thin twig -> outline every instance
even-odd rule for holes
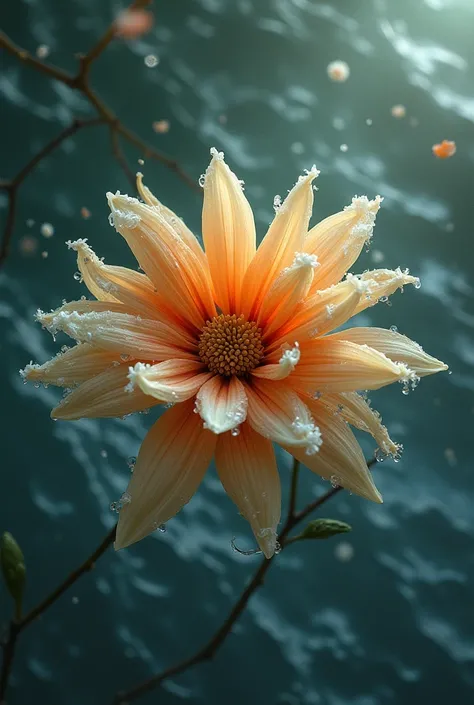
[[[5,180],[0,182],[0,189],[7,191],[8,201],[8,207],[2,242],[0,246],[0,264],[5,260],[8,255],[15,222],[18,190],[22,184],[35,167],[53,152],[66,140],[83,128],[104,124],[104,120],[100,118],[94,118],[90,119],[75,119],[70,125],[65,128],[30,159],[28,163],[10,180]]]
[[[3,660],[0,678],[0,703],[3,703],[11,671],[17,638],[25,627],[26,627],[41,615],[51,606],[84,574],[93,569],[95,562],[103,555],[106,550],[113,542],[115,538],[116,527],[114,527],[105,537],[99,545],[89,557],[76,569],[68,575],[66,579],[41,602],[23,617],[18,620],[12,620],[9,627],[8,636],[4,648]]]
[[[124,172],[125,175],[134,190],[136,189],[136,180],[128,164],[120,144],[119,134],[117,130],[112,126],[110,130],[112,145],[112,152],[118,163]]]
[[[297,500],[297,491],[300,465],[299,461],[295,458],[293,458],[293,461],[291,477],[291,484],[289,502],[288,515],[288,520],[295,515],[296,506]]]
[[[113,700],[113,705],[125,705],[157,687],[170,678],[180,674],[198,664],[213,658],[217,651],[230,633],[234,625],[246,607],[253,594],[263,583],[266,574],[274,560],[274,556],[269,560],[263,559],[254,576],[234,605],[227,618],[206,644],[192,656],[165,670],[146,679],[130,690],[119,692]],[[305,519],[309,514],[321,506],[341,490],[339,486],[328,491],[299,512],[295,512],[297,484],[298,480],[299,464],[297,460],[293,466],[292,481],[290,495],[290,504],[293,508],[288,514],[287,519],[278,540],[282,550],[287,545],[286,538],[295,526]],[[367,463],[369,468],[376,460],[372,460]]]
[[[63,131],[37,155],[20,170],[14,179],[0,181],[0,187],[8,193],[8,204],[6,220],[0,251],[0,267],[8,255],[16,218],[17,189],[32,169],[65,139],[87,124],[97,124],[106,123],[111,130],[113,149],[113,154],[126,174],[128,179],[134,184],[134,178],[123,154],[119,141],[120,136],[140,151],[141,155],[148,157],[162,164],[172,171],[188,185],[196,191],[201,190],[196,182],[177,161],[167,156],[160,151],[150,146],[133,131],[124,125],[113,111],[92,88],[89,81],[89,71],[94,61],[99,58],[104,51],[116,36],[116,24],[115,19],[93,47],[84,55],[78,56],[79,64],[77,73],[73,75],[60,68],[40,60],[14,42],[4,33],[0,31],[0,46],[24,64],[31,67],[52,79],[59,81],[82,94],[98,114],[98,118],[87,121],[76,120],[70,127]],[[136,10],[148,6],[152,0],[133,0],[127,10]]]

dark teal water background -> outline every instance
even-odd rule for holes
[[[302,170],[315,162],[322,171],[313,214],[318,219],[342,208],[356,192],[385,196],[372,247],[355,271],[366,269],[383,252],[385,267],[407,266],[422,277],[422,288],[395,295],[391,308],[380,303],[359,322],[397,327],[451,366],[452,373],[426,379],[406,398],[398,385],[370,395],[394,435],[406,448],[401,464],[385,463],[375,470],[386,503],[379,507],[344,493],[323,511],[353,524],[351,561],[337,560],[338,540],[295,546],[278,557],[264,586],[213,663],[196,668],[142,701],[149,704],[264,705],[467,705],[474,701],[474,518],[473,514],[474,348],[473,232],[474,154],[474,3],[470,0],[344,0],[322,3],[305,0],[172,0],[155,3],[157,22],[152,34],[130,45],[113,44],[93,69],[93,84],[126,122],[157,147],[178,158],[197,179],[207,166],[210,145],[223,149],[232,168],[244,179],[262,235],[272,216],[273,195],[286,193]],[[135,455],[153,415],[114,420],[53,423],[48,414],[58,396],[55,390],[23,386],[17,371],[32,359],[44,362],[58,347],[33,321],[35,308],[49,309],[87,292],[73,277],[76,259],[63,242],[84,236],[107,262],[133,265],[122,239],[108,226],[105,191],[130,188],[110,154],[108,135],[100,129],[79,134],[36,170],[21,190],[13,251],[0,277],[1,465],[0,528],[11,530],[22,544],[28,563],[28,606],[35,603],[92,550],[116,519],[108,505],[124,491],[128,478],[127,457]],[[230,548],[233,535],[241,547],[253,546],[251,535],[211,471],[198,494],[166,530],[116,555],[112,551],[29,631],[19,643],[10,700],[13,705],[108,705],[114,692],[191,653],[216,629],[260,559],[238,555]],[[0,82],[2,109],[0,176],[10,177],[74,116],[88,114],[88,105],[71,91],[3,56]],[[74,66],[73,53],[88,50],[110,20],[117,5],[105,0],[1,2],[1,26],[29,51],[44,43],[51,48],[50,60],[68,69]],[[140,168],[156,194],[199,232],[201,199],[169,172],[150,161],[138,168],[139,153],[127,152],[133,169]],[[325,73],[328,62],[340,58],[350,63],[351,77],[345,85],[332,84]],[[435,161],[430,147],[443,139],[455,139],[459,150],[451,160]],[[302,473],[301,503],[328,489],[308,472]],[[22,235],[38,237],[39,253],[27,258],[18,248]],[[150,125],[161,118],[171,121],[169,134],[155,135]],[[55,237],[45,241],[38,229],[43,221],[55,225]],[[405,104],[408,117],[397,121],[389,113],[395,103]],[[146,68],[142,58],[152,52],[161,58],[156,69]],[[0,614],[6,621],[11,603],[1,591]],[[281,474],[287,489],[289,459],[280,455]],[[93,215],[87,222],[79,216],[84,205]]]

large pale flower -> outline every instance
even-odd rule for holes
[[[239,181],[226,164],[222,154],[211,149],[212,159],[203,181],[204,197],[202,224],[205,253],[186,225],[150,193],[138,174],[138,188],[143,202],[118,193],[106,195],[111,209],[110,222],[126,240],[144,273],[102,263],[84,240],[67,243],[76,252],[82,279],[95,299],[70,302],[49,313],[38,312],[37,320],[53,334],[63,330],[78,344],[42,366],[29,364],[23,372],[24,379],[72,388],[51,414],[58,419],[122,416],[160,404],[169,407],[155,423],[144,440],[119,516],[116,549],[140,540],[176,514],[193,497],[213,456],[222,484],[249,523],[264,554],[270,558],[275,551],[281,501],[280,483],[272,442],[276,442],[316,473],[372,501],[382,502],[349,424],[372,434],[382,452],[393,456],[400,450],[358,390],[377,389],[398,380],[407,390],[422,376],[447,369],[443,363],[425,353],[420,346],[396,332],[377,328],[351,328],[330,335],[351,317],[408,284],[419,283],[408,271],[380,269],[358,275],[346,274],[370,238],[381,198],[355,197],[349,206],[307,231],[313,203],[313,181],[319,172],[314,168],[301,177],[281,205],[277,205],[275,218],[257,250],[254,217]]]

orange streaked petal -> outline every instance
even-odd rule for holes
[[[222,312],[227,314],[240,313],[241,292],[244,275],[256,251],[256,242],[255,225],[252,211],[238,179],[225,163],[223,154],[211,149],[212,159],[205,176],[202,221],[203,239],[214,286],[217,303]]]
[[[145,364],[138,362],[135,366],[130,368],[129,377],[132,387],[137,384],[143,392],[163,402],[175,403],[182,402],[194,396],[200,388],[212,375],[199,360],[188,360],[172,359],[153,365]]]
[[[194,494],[199,486],[214,453],[217,437],[209,431],[203,429],[199,416],[193,413],[194,402],[189,401],[176,405],[164,413],[152,427],[143,441],[126,495],[129,500],[120,511],[115,544],[116,550],[126,547],[142,539],[178,513]]]
[[[300,355],[299,344],[297,343],[291,348],[286,349],[282,352],[278,364],[262,364],[251,372],[252,375],[263,379],[274,380],[281,380],[286,378],[292,373],[300,359]]]
[[[146,275],[127,268],[122,267],[105,265],[88,245],[86,240],[79,240],[67,243],[69,248],[77,252],[77,263],[85,284],[93,296],[102,301],[121,303],[132,313],[137,313],[150,318],[159,317],[160,301],[155,292],[153,285]]]
[[[238,427],[245,420],[247,413],[247,397],[245,389],[238,377],[234,376],[226,378],[217,375],[208,380],[200,389],[196,398],[196,408],[204,422],[204,427],[209,429],[215,434],[221,434]]]
[[[63,353],[59,353],[53,358],[42,365],[30,363],[20,372],[24,380],[65,387],[72,387],[83,382],[113,366],[117,366],[121,362],[119,353],[100,350],[85,343],[80,343]]]
[[[142,199],[146,204],[157,209],[157,212],[166,220],[176,233],[194,253],[199,261],[202,267],[206,272],[210,281],[209,267],[206,256],[197,238],[185,224],[182,219],[178,216],[170,209],[160,202],[152,193],[149,188],[144,185],[142,180],[144,175],[137,173],[137,188]]]
[[[72,302],[48,314],[38,312],[37,320],[53,334],[62,331],[79,342],[87,342],[96,347],[129,355],[137,359],[158,361],[175,357],[190,359],[195,359],[196,346],[193,339],[184,335],[179,329],[160,321],[148,320],[133,315],[108,311],[94,311],[86,313],[78,313],[75,307],[78,302]],[[87,302],[98,304],[103,302]]]
[[[312,394],[319,392],[339,392],[369,389],[376,389],[400,380],[404,381],[408,373],[404,367],[393,362],[377,351],[367,346],[362,346],[341,340],[333,340],[329,337],[312,340],[301,345],[301,359],[291,377],[291,384],[300,391]]]
[[[376,216],[382,200],[378,195],[374,200],[369,201],[366,196],[352,198],[352,203],[342,211],[326,218],[315,226],[308,232],[303,249],[308,252],[317,256],[320,266],[316,272],[312,287],[312,291],[324,289],[339,282],[343,276],[357,259],[364,245],[371,238]]]
[[[306,175],[301,177],[278,209],[268,231],[260,245],[245,275],[243,286],[242,311],[249,319],[254,319],[267,292],[276,278],[284,268],[290,266],[294,258],[296,252],[307,251],[303,244],[307,233],[308,224],[311,216],[313,201],[313,193],[312,182],[319,173],[314,166]]]
[[[155,208],[139,202],[136,198],[108,192],[107,196],[111,210],[111,217],[116,229],[125,239],[140,265],[152,281],[165,312],[175,316],[190,326],[200,329],[206,320],[213,317],[216,312],[209,283],[197,257],[169,223]]]
[[[346,422],[328,412],[318,401],[306,399],[312,414],[321,431],[322,439],[322,444],[317,454],[310,456],[306,455],[301,449],[293,447],[286,447],[286,450],[304,465],[317,474],[335,484],[341,485],[348,490],[374,502],[381,503],[382,498],[375,485],[360,446],[351,430]]]
[[[345,330],[330,336],[326,339],[347,341],[362,345],[367,345],[383,354],[394,362],[404,363],[420,377],[449,369],[447,365],[426,353],[419,344],[395,331],[372,327],[359,327]]]
[[[238,437],[234,437],[229,433],[221,435],[217,442],[215,460],[218,473],[225,490],[237,506],[238,510],[249,522],[259,545],[267,559],[271,558],[275,551],[277,539],[277,529],[281,513],[281,486],[275,457],[271,442],[260,435],[247,423],[242,423]]]
[[[361,284],[367,283],[368,286],[364,296],[362,296],[356,308],[354,315],[374,305],[380,301],[384,301],[399,289],[403,292],[404,285],[413,284],[415,288],[419,288],[420,284],[419,278],[409,274],[408,270],[402,270],[398,267],[396,270],[380,269],[367,271],[357,277]]]
[[[268,340],[269,336],[291,319],[299,304],[305,299],[314,277],[314,270],[318,263],[315,256],[304,253],[297,253],[291,266],[283,270],[275,280],[265,296],[258,314],[257,322],[263,328],[263,341]]]
[[[382,424],[382,420],[380,414],[371,408],[368,402],[359,394],[355,392],[347,392],[349,393],[329,394],[322,394],[320,401],[331,413],[336,414],[356,428],[372,435],[381,451],[386,455],[394,457],[398,457],[402,447],[390,438],[387,428]]]
[[[122,364],[105,371],[86,381],[64,397],[60,403],[51,413],[51,418],[66,420],[74,420],[82,418],[122,417],[135,412],[144,410],[160,402],[146,395],[138,388],[131,391],[124,390],[128,380],[128,364]]]
[[[293,391],[283,382],[252,378],[251,384],[246,384],[248,400],[248,406],[247,419],[251,426],[264,437],[284,445],[300,446],[306,449],[306,453],[316,453],[320,444],[319,429],[315,426],[307,407],[297,394]]]

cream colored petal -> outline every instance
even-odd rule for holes
[[[264,364],[254,369],[251,373],[252,375],[263,379],[274,380],[281,380],[286,378],[292,373],[300,359],[300,353],[299,344],[296,342],[292,348],[289,347],[282,352],[278,364]]]
[[[206,256],[197,238],[179,217],[170,209],[160,202],[144,184],[142,180],[143,176],[141,173],[137,173],[137,188],[142,199],[146,204],[157,209],[157,211],[167,222],[175,232],[192,251],[196,256],[204,270],[208,272],[209,268]]]
[[[357,280],[353,278],[310,296],[297,310],[292,318],[267,342],[266,355],[266,360],[273,362],[278,355],[282,345],[290,343],[294,340],[303,341],[318,337],[344,324],[354,313],[363,294],[355,284]]]
[[[267,292],[276,278],[284,268],[290,266],[294,258],[296,252],[307,251],[303,245],[312,211],[313,199],[313,188],[311,184],[319,173],[315,167],[305,175],[301,177],[278,209],[271,225],[245,275],[243,287],[242,312],[250,319],[254,319]]]
[[[290,389],[284,382],[272,381],[254,378],[246,387],[248,402],[247,419],[251,426],[264,437],[283,445],[302,446],[307,454],[317,453],[321,442],[319,430],[315,425],[307,407],[297,394]]]
[[[221,435],[217,441],[215,460],[218,473],[225,490],[237,506],[239,511],[249,522],[261,549],[268,560],[274,554],[277,540],[277,527],[280,520],[281,508],[281,493],[280,480],[274,453],[271,442],[253,430],[248,423],[242,423],[238,437],[234,437],[229,433]]]
[[[391,295],[399,289],[403,292],[404,285],[413,284],[418,289],[420,285],[420,279],[409,274],[408,270],[402,270],[398,268],[395,270],[381,269],[368,271],[358,276],[359,282],[369,284],[366,293],[361,299],[355,311],[354,315],[379,302],[384,302]]]
[[[324,289],[338,282],[357,259],[363,247],[371,238],[376,216],[382,200],[379,195],[373,201],[369,201],[366,196],[353,198],[351,205],[346,207],[343,211],[329,217],[319,223],[308,232],[304,245],[304,250],[317,256],[320,263],[312,287],[313,291]]]
[[[169,315],[173,315],[188,325],[200,329],[206,320],[213,317],[216,312],[209,282],[207,276],[195,254],[176,232],[170,224],[155,208],[141,203],[136,199],[121,195],[108,193],[107,196],[111,210],[111,220],[117,230],[125,239],[140,265],[152,282],[164,311]]]
[[[200,389],[196,398],[196,408],[204,422],[204,426],[216,434],[220,434],[238,428],[245,420],[247,413],[247,396],[242,383],[235,375],[227,379],[217,375],[208,380]]]
[[[360,430],[371,434],[377,443],[380,450],[385,454],[394,457],[399,457],[402,447],[390,438],[387,428],[382,424],[382,420],[380,414],[371,408],[368,401],[365,400],[363,396],[355,392],[347,392],[349,393],[329,394],[322,394],[320,401],[331,413],[339,415],[344,420]]]
[[[242,282],[246,271],[256,251],[255,225],[252,211],[243,191],[241,183],[225,163],[223,154],[211,148],[212,160],[205,174],[204,187],[204,197],[202,217],[203,240],[214,286],[217,304],[224,314],[240,313]]]
[[[361,345],[367,345],[385,355],[393,361],[404,363],[420,377],[449,369],[447,365],[426,353],[419,344],[395,331],[372,327],[359,327],[345,330],[327,337],[333,340],[344,340]]]
[[[331,414],[318,402],[314,400],[307,400],[314,418],[320,429],[322,437],[322,444],[318,454],[308,457],[299,448],[287,447],[286,450],[311,470],[325,479],[330,480],[335,485],[340,485],[348,490],[374,502],[381,503],[382,498],[375,485],[361,449],[354,435],[345,421]]]
[[[117,367],[113,367],[84,382],[78,387],[64,397],[60,404],[51,413],[52,418],[66,420],[85,418],[122,417],[132,413],[150,408],[159,402],[151,397],[146,395],[137,387],[132,391],[126,391],[128,368],[128,364],[122,364]]]
[[[193,413],[194,402],[189,401],[177,405],[165,412],[152,427],[143,441],[126,495],[128,501],[120,511],[115,544],[116,550],[126,547],[142,539],[178,513],[191,498],[199,486],[214,453],[217,437],[209,431],[203,429],[199,416]]]
[[[162,322],[143,319],[129,314],[106,311],[95,311],[88,313],[80,313],[70,308],[79,302],[72,302],[48,314],[38,313],[37,320],[53,334],[62,331],[78,342],[87,342],[96,347],[131,356],[138,359],[158,361],[174,357],[190,359],[195,359],[196,345],[192,338],[185,336],[179,329]]]
[[[144,315],[149,318],[159,318],[160,300],[155,293],[153,285],[146,275],[123,267],[105,265],[96,255],[88,245],[86,240],[78,240],[74,242],[68,242],[69,248],[77,252],[77,263],[84,282],[91,294],[101,301],[107,301],[124,304],[129,312]]]
[[[317,257],[304,253],[297,253],[291,266],[283,270],[274,282],[265,296],[260,309],[257,320],[263,331],[263,340],[267,341],[271,335],[291,319],[299,304],[305,299],[314,277],[314,270],[317,266]]]
[[[30,363],[20,373],[24,380],[65,387],[73,387],[93,377],[111,367],[122,363],[119,353],[100,350],[85,343],[80,343],[63,353],[58,353],[58,355],[42,365]]]
[[[182,402],[194,396],[205,382],[210,379],[212,375],[200,361],[172,359],[153,365],[145,364],[138,362],[134,367],[130,367],[129,377],[132,387],[137,384],[144,393],[164,402],[175,403]]]
[[[367,346],[362,346],[340,340],[331,340],[331,338],[321,338],[301,345],[301,359],[291,377],[291,384],[300,391],[312,394],[319,392],[337,392],[376,389],[396,381],[407,381],[408,371],[403,367],[393,362],[377,351]]]

